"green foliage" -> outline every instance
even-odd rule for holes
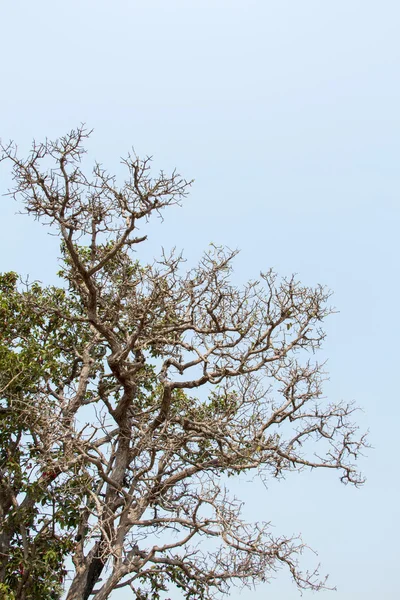
[[[72,348],[80,343],[85,337],[84,327],[67,324],[52,308],[67,310],[72,306],[64,290],[53,288],[44,289],[36,282],[25,293],[18,290],[16,273],[0,274],[0,392],[0,467],[2,474],[0,489],[3,513],[1,527],[8,542],[7,555],[0,561],[4,579],[0,589],[1,597],[11,600],[20,588],[32,599],[57,599],[61,595],[65,573],[64,562],[72,547],[72,536],[79,518],[79,476],[72,483],[65,477],[57,477],[57,471],[46,471],[42,456],[36,444],[40,438],[43,426],[51,413],[51,399],[47,406],[41,406],[37,396],[40,388],[50,381],[59,381],[67,377],[73,359]],[[50,450],[50,455],[56,460],[57,450]]]

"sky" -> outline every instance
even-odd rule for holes
[[[368,481],[361,490],[343,486],[334,472],[293,475],[266,488],[254,482],[241,482],[240,491],[249,517],[273,522],[276,533],[298,533],[319,555],[304,556],[305,567],[319,563],[337,592],[304,593],[303,597],[342,600],[398,599],[399,524],[398,513],[399,494],[398,427],[400,415],[397,376],[400,331],[398,311],[399,284],[400,96],[400,5],[397,0],[246,0],[146,0],[72,0],[61,2],[50,0],[0,2],[0,138],[16,140],[23,155],[33,139],[56,138],[82,122],[95,129],[88,146],[89,156],[121,175],[120,158],[133,147],[140,156],[153,155],[155,169],[177,170],[188,179],[195,179],[191,194],[182,208],[171,209],[163,222],[154,224],[142,259],[158,255],[161,246],[182,248],[190,266],[211,242],[242,249],[236,261],[235,280],[241,284],[271,267],[284,276],[294,273],[307,285],[324,284],[334,291],[333,301],[339,312],[329,319],[324,350],[331,378],[324,388],[330,400],[354,400],[363,410],[358,417],[362,429],[369,429],[372,448],[360,464]],[[19,207],[8,197],[0,198],[0,271],[14,270],[47,283],[55,283],[57,241],[29,217],[15,214]],[[295,600],[301,596],[286,572],[252,591],[232,589],[231,600]],[[6,192],[10,182],[8,166],[0,167],[0,193]],[[111,600],[128,600],[130,593],[118,591]]]

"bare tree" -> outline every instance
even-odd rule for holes
[[[123,161],[128,175],[122,186],[97,163],[89,179],[80,168],[84,142],[90,133],[81,127],[55,142],[35,143],[27,160],[19,158],[14,144],[3,146],[3,157],[12,160],[15,185],[12,195],[24,203],[26,211],[49,226],[61,239],[63,288],[28,288],[18,296],[22,307],[37,319],[39,349],[46,350],[47,367],[41,370],[26,395],[15,392],[2,411],[13,410],[23,424],[23,434],[18,443],[34,439],[35,481],[19,488],[11,477],[5,478],[3,493],[3,557],[17,538],[26,558],[37,557],[38,540],[61,539],[61,526],[68,536],[63,553],[72,557],[74,569],[66,600],[105,600],[117,587],[130,587],[136,599],[155,599],[177,586],[186,598],[206,599],[227,591],[234,581],[247,585],[268,580],[281,566],[286,566],[299,588],[318,590],[326,584],[316,572],[301,572],[298,560],[305,546],[300,539],[273,535],[267,523],[245,523],[241,516],[241,503],[229,495],[226,477],[252,471],[266,481],[301,469],[335,469],[344,483],[363,483],[353,463],[366,443],[352,422],[353,405],[328,403],[322,396],[323,367],[312,358],[324,339],[322,322],[332,311],[328,304],[329,292],[320,286],[313,289],[301,285],[295,278],[280,279],[270,270],[240,290],[231,283],[232,262],[237,252],[212,245],[195,268],[185,271],[182,255],[164,253],[154,264],[140,264],[133,252],[147,239],[142,231],[150,217],[183,200],[190,184],[176,173],[150,178],[149,159],[141,160],[133,154]],[[11,499],[15,516],[25,507],[37,510],[29,523],[16,526],[7,511]],[[53,502],[53,514],[40,529],[40,499]],[[6,398],[19,375],[12,370],[1,395]],[[73,516],[65,517],[66,499],[74,508]],[[23,573],[26,586],[29,575],[28,559]],[[20,588],[15,598],[25,598]]]

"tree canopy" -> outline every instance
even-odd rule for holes
[[[10,193],[25,206],[25,211],[48,226],[60,239],[60,287],[25,283],[13,272],[0,277],[0,591],[6,600],[59,599],[65,590],[67,600],[106,600],[114,590],[126,586],[138,600],[159,600],[179,588],[184,598],[207,600],[228,590],[232,582],[249,585],[268,580],[281,567],[286,567],[300,589],[321,589],[326,584],[316,571],[303,573],[299,559],[305,547],[301,539],[274,533],[268,523],[246,523],[241,516],[241,502],[229,494],[229,478],[252,471],[265,481],[305,469],[334,469],[344,483],[363,483],[354,463],[366,443],[353,420],[353,404],[329,402],[323,396],[324,368],[314,358],[324,339],[323,322],[332,311],[329,303],[330,292],[321,286],[305,287],[295,277],[281,278],[269,270],[240,289],[232,283],[234,251],[211,244],[197,266],[187,269],[181,254],[164,252],[149,265],[137,260],[149,218],[180,202],[186,197],[190,183],[176,173],[150,176],[150,160],[130,155],[123,161],[127,175],[122,185],[96,162],[90,175],[84,172],[81,161],[88,132],[82,127],[57,140],[34,144],[28,158],[19,158],[15,144],[2,145],[2,158],[11,161],[15,186]]]

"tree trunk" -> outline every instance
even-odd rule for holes
[[[67,595],[66,600],[88,600],[105,566],[106,559],[101,556],[101,541],[99,541],[85,560],[86,564],[81,567],[76,569],[76,574]]]

